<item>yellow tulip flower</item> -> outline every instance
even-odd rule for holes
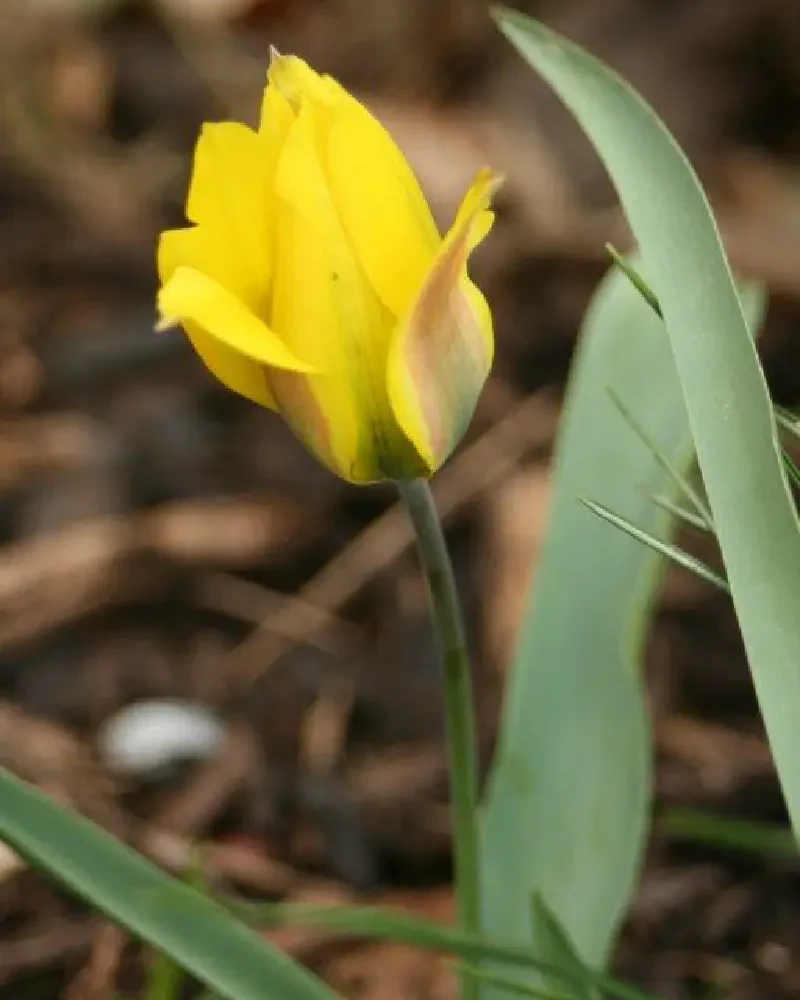
[[[232,121],[205,125],[198,140],[186,210],[191,227],[163,232],[158,249],[160,327],[180,323],[208,369],[230,389],[279,412],[316,457],[343,478],[358,483],[430,476],[446,459],[466,430],[493,359],[493,331],[488,304],[466,273],[468,255],[489,231],[493,216],[488,206],[499,179],[486,169],[480,172],[466,195],[449,232],[442,239],[410,166],[382,125],[331,77],[319,75],[298,57],[272,57],[258,131]]]

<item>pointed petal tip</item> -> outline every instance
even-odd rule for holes
[[[505,173],[498,171],[492,171],[492,180],[491,195],[493,198],[504,184],[506,179]]]
[[[277,89],[291,105],[296,113],[299,108],[301,101],[305,98],[327,106],[331,104],[334,96],[333,92],[326,79],[314,70],[302,57],[291,54],[281,54],[271,47],[271,57],[267,73],[267,85]]]
[[[460,205],[453,224],[445,237],[445,243],[462,242],[467,254],[488,234],[494,218],[491,208],[492,199],[504,180],[504,175],[484,166],[477,172]]]
[[[487,166],[479,169],[471,186],[473,192],[478,203],[477,207],[485,208],[489,205],[505,181],[505,174]]]
[[[178,319],[165,315],[160,315],[154,324],[153,329],[155,333],[163,333],[179,327],[180,323]]]

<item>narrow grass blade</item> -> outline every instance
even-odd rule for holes
[[[661,308],[655,294],[639,273],[631,264],[626,257],[619,252],[612,244],[606,243],[605,247],[607,252],[616,266],[627,278],[659,318],[663,318]]]
[[[507,976],[503,976],[467,966],[463,967],[468,974],[473,975],[478,981],[498,988],[504,993],[514,995],[531,997],[535,1000],[576,1000],[582,995],[571,992],[563,992],[559,993],[531,986],[529,983]]]
[[[777,424],[800,440],[800,418],[789,410],[785,408],[775,405],[774,411]]]
[[[495,13],[501,30],[569,108],[603,160],[614,183],[643,258],[645,272],[661,306],[687,408],[693,438],[761,710],[795,833],[800,832],[800,633],[797,610],[800,597],[800,536],[797,517],[781,457],[771,401],[709,204],[691,166],[667,130],[642,98],[614,72],[577,46],[526,16],[502,9]]]
[[[609,389],[609,396],[622,417],[631,429],[643,443],[686,500],[691,504],[699,518],[703,521],[708,531],[713,532],[714,528],[711,513],[703,499],[690,483],[688,477],[657,444],[616,391]]]
[[[0,769],[0,838],[49,876],[174,961],[224,1000],[264,1000],[265,996],[289,1000],[332,1000],[336,996],[319,980],[271,946],[221,906],[166,874],[86,819],[68,811],[6,771]]]
[[[319,906],[301,903],[265,904],[230,902],[231,909],[250,919],[271,926],[294,925],[331,928],[371,940],[389,940],[409,944],[425,950],[451,954],[470,964],[485,962],[500,962],[519,969],[533,968],[546,973],[564,989],[574,992],[574,988],[590,986],[617,1000],[658,1000],[653,995],[619,979],[577,963],[564,966],[539,959],[530,947],[510,945],[500,941],[468,934],[456,928],[438,924],[411,916],[371,907],[345,906]]]
[[[583,503],[598,516],[677,565],[687,570],[725,592],[729,592],[728,584],[721,576],[704,563],[673,544],[659,539],[649,532],[643,530],[601,505],[587,499],[582,499]]]
[[[782,451],[782,457],[788,478],[791,483],[796,489],[800,489],[800,468],[786,451]]]
[[[669,513],[677,520],[682,522],[688,527],[693,528],[708,533],[709,531],[708,527],[704,520],[693,512],[688,510],[677,503],[669,497],[662,494],[649,494],[645,493],[649,500],[653,503]]]
[[[686,841],[779,859],[797,860],[799,856],[797,843],[790,829],[773,824],[766,824],[715,816],[691,810],[668,812],[660,818],[658,825],[661,832]]]
[[[550,956],[560,966],[575,971],[581,971],[585,966],[568,934],[540,893],[534,892],[531,897],[530,906],[532,930],[539,940],[542,951]],[[574,1000],[597,1000],[597,991],[593,986],[587,985],[573,993]]]

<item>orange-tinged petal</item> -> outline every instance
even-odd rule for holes
[[[466,275],[466,263],[470,251],[490,224],[488,205],[500,179],[488,171],[481,171],[470,189],[414,304],[395,331],[389,355],[387,371],[388,393],[398,422],[433,472],[446,460],[466,429],[491,366],[493,350],[493,337],[490,311],[482,295]]]
[[[307,373],[315,371],[312,366],[298,358],[267,325],[263,322],[237,297],[213,279],[195,269],[180,266],[158,292],[157,305],[163,321],[193,324],[202,329],[207,335],[233,351],[257,363]]]
[[[325,164],[334,200],[346,231],[361,265],[384,304],[397,317],[402,316],[417,293],[441,243],[441,239],[429,208],[412,169],[388,132],[363,105],[337,85],[337,102],[324,136]]]

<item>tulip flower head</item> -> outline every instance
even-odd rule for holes
[[[273,55],[258,130],[233,122],[207,124],[198,139],[186,209],[191,226],[162,233],[158,253],[160,326],[181,325],[206,366],[226,387],[280,413],[320,462],[345,479],[359,483],[429,477],[442,465],[464,433],[492,364],[493,336],[489,306],[466,272],[469,254],[491,228],[490,200],[500,181],[489,170],[481,170],[466,194],[451,229],[442,238],[410,166],[384,127],[331,77],[318,75],[301,58]]]

